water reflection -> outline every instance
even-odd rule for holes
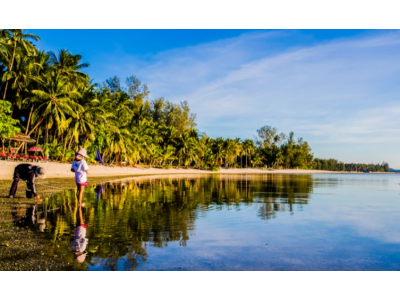
[[[47,210],[45,209],[39,213],[38,208],[39,204],[35,204],[28,207],[14,207],[12,211],[13,225],[19,227],[27,227],[32,230],[40,232],[43,232],[46,227],[46,219],[45,217]]]
[[[84,220],[82,212],[82,207],[83,206],[79,205],[77,211],[77,215],[76,217],[77,221],[73,236],[71,242],[71,249],[75,256],[75,261],[78,263],[83,263],[85,260],[87,253],[85,251],[88,243],[88,239],[86,238],[87,232],[87,225]]]
[[[124,182],[112,182],[86,189],[83,200],[85,207],[78,206],[73,191],[66,191],[53,197],[47,202],[48,210],[46,221],[46,232],[51,236],[48,250],[56,252],[71,263],[71,268],[81,270],[90,268],[112,270],[134,270],[148,261],[148,247],[168,247],[171,242],[186,248],[195,230],[196,220],[206,217],[210,211],[234,208],[238,210],[256,203],[259,210],[254,215],[266,220],[276,217],[278,212],[293,212],[301,209],[309,200],[310,195],[313,191],[313,177],[309,175],[288,176],[284,175],[265,175],[261,176],[243,175],[221,175],[219,176],[199,176],[147,178],[140,178]],[[73,257],[69,256],[65,249],[72,250]]]

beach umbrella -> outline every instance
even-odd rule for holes
[[[40,152],[44,150],[40,148],[35,146],[36,147],[32,147],[27,150],[31,152],[37,151],[41,151]]]

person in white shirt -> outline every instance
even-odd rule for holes
[[[77,194],[78,204],[82,206],[82,199],[84,188],[87,184],[87,175],[89,168],[85,160],[84,161],[85,156],[87,159],[87,153],[85,149],[81,148],[77,151],[76,156],[74,162],[73,162],[71,167],[71,171],[75,173],[75,179],[77,187]]]

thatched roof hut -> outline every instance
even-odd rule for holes
[[[10,151],[14,152],[18,152],[20,148],[24,145],[31,143],[36,143],[36,140],[31,138],[27,135],[20,133],[16,133],[13,137],[9,138],[6,138],[6,139],[2,141],[2,151],[4,154],[5,150],[5,141],[12,141],[21,142],[20,146],[16,148],[10,148]]]
[[[8,140],[15,141],[17,141],[27,143],[36,143],[36,140],[35,140],[31,138],[27,135],[20,133],[16,133],[14,137],[8,138]]]

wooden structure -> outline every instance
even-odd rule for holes
[[[23,146],[25,145],[25,153],[27,149],[26,145],[29,143],[36,143],[36,140],[35,140],[31,138],[27,135],[21,133],[17,133],[14,137],[8,138],[4,140],[11,141],[21,142],[22,143],[18,146],[20,147],[8,147],[7,151],[5,151],[4,142],[3,143],[3,153],[9,152],[14,153],[18,153],[19,149]]]

